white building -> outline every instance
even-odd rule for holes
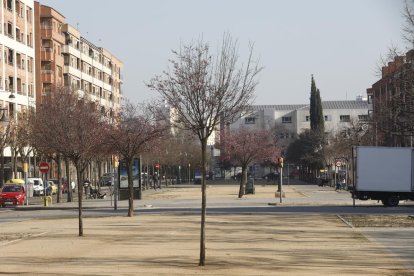
[[[17,118],[18,113],[26,111],[29,106],[34,108],[36,104],[35,90],[36,86],[35,78],[35,74],[34,25],[34,0],[3,0],[0,9],[0,18],[1,22],[0,27],[0,118]],[[10,162],[11,152],[10,147],[6,147],[3,152],[5,159],[5,163]]]
[[[310,119],[309,104],[300,104],[298,105],[254,105],[251,113],[240,118],[229,127],[232,129],[243,127],[247,127],[259,129],[276,129],[282,146],[286,146],[292,142],[303,131],[310,128]],[[357,100],[347,101],[322,101],[323,114],[325,119],[325,132],[333,134],[340,132],[349,127],[351,122],[364,121],[368,120],[368,102],[359,98]]]
[[[35,71],[34,60],[35,56],[34,43],[34,14],[33,9],[34,5],[34,1],[30,0],[4,0],[0,10],[0,73],[0,108],[13,118],[18,112],[26,110],[28,106],[35,106]]]
[[[68,24],[64,24],[61,29],[65,36],[65,40],[66,44],[63,46],[62,53],[64,57],[64,64],[63,73],[65,86],[71,86],[76,89],[81,93],[85,93],[90,97],[92,101],[99,103],[102,112],[111,118],[119,111],[121,102],[121,86],[122,82],[121,77],[121,70],[123,63],[106,49],[96,46],[80,35],[79,31]]]

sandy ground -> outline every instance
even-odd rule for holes
[[[335,215],[261,214],[235,215],[208,215],[206,231],[206,267],[198,267],[200,221],[199,215],[183,214],[141,214],[137,211],[135,217],[84,218],[84,237],[78,237],[78,219],[36,220],[2,224],[0,231],[0,275],[163,275],[356,275],[413,275],[414,271],[406,271],[398,261],[385,252],[383,247],[366,239],[363,235],[351,228]],[[199,189],[183,189],[178,193],[171,191],[150,195],[155,198],[199,198]],[[209,197],[234,196],[234,191],[217,188],[209,188]],[[287,197],[295,195],[287,193]],[[295,196],[303,196],[299,192]]]

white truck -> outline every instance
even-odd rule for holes
[[[350,188],[353,198],[363,200],[381,200],[384,206],[392,207],[398,205],[400,200],[414,200],[414,148],[388,147],[377,147],[359,146],[353,148],[353,187]]]

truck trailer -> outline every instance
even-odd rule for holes
[[[349,187],[353,198],[361,200],[381,200],[382,204],[387,207],[398,206],[400,200],[414,200],[414,148],[402,147],[379,147],[359,146],[353,148],[353,167],[353,186]]]

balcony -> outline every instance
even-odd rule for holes
[[[52,61],[53,59],[53,54],[52,56],[53,50],[52,48],[43,48],[45,47],[41,48],[41,60]]]
[[[43,70],[42,68],[41,73],[41,81],[44,83],[52,83],[53,75],[53,71],[51,70]]]

